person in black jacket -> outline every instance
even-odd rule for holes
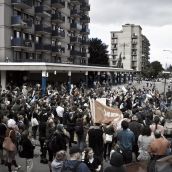
[[[29,133],[26,129],[22,134],[21,142],[22,150],[22,157],[25,158],[26,158],[26,172],[31,172],[33,167],[33,163],[34,151],[35,146],[32,144],[31,139],[31,133]]]
[[[112,153],[110,161],[111,166],[106,167],[104,170],[104,172],[127,172],[125,166],[124,167],[123,157],[120,153],[116,152],[115,152],[113,153]]]

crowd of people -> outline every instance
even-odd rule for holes
[[[155,86],[144,85],[140,90],[130,84],[124,89],[118,87],[112,88],[107,84],[102,84],[95,82],[93,88],[87,89],[82,86],[73,85],[70,90],[67,84],[63,83],[56,85],[47,85],[46,95],[42,95],[40,83],[36,85],[25,83],[21,88],[11,84],[7,85],[6,90],[1,90],[0,99],[0,154],[1,164],[7,166],[9,172],[16,171],[22,167],[16,161],[16,155],[26,159],[26,171],[31,172],[33,168],[33,163],[35,146],[39,143],[40,147],[40,163],[48,164],[50,172],[70,171],[83,172],[97,172],[102,171],[109,172],[113,171],[126,172],[127,170],[125,165],[133,161],[145,161],[148,163],[154,160],[171,154],[171,143],[172,131],[169,126],[172,115],[170,109],[172,96],[169,89],[167,96],[161,95]],[[93,123],[89,103],[89,98],[97,99],[98,98],[106,98],[106,104],[114,108],[119,108],[123,114],[123,119],[118,124],[110,123],[105,124],[99,123]],[[104,161],[110,164],[108,167],[104,167]]]

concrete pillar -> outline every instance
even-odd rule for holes
[[[130,71],[128,74],[128,81],[130,81]]]
[[[126,79],[127,74],[125,72],[124,75],[124,79],[123,80],[125,84],[127,81],[127,77]]]
[[[68,83],[72,84],[71,83],[71,71],[68,71]]]
[[[41,86],[42,90],[42,95],[43,97],[46,93],[46,86],[47,82],[48,72],[44,71],[42,71],[42,88]]]
[[[88,86],[88,71],[86,71],[85,74],[85,79],[86,89]]]
[[[115,71],[113,74],[113,84],[116,85],[117,83],[117,73]]]
[[[6,71],[1,71],[1,81],[2,91],[5,90],[6,90]]]
[[[97,72],[97,81],[100,82],[100,72]]]
[[[121,73],[119,72],[118,80],[118,84],[121,84]]]
[[[69,95],[71,92],[71,71],[68,71],[68,76],[67,87],[67,91]]]

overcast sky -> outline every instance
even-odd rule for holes
[[[172,0],[89,0],[91,10],[90,11],[90,16],[91,20],[90,25],[90,38],[94,38],[96,37],[100,39],[109,46],[108,50],[110,51],[110,31],[120,31],[123,25],[127,23],[139,25],[142,27],[142,32],[149,40],[151,45],[150,48],[150,61],[158,60],[163,64],[164,68],[166,64],[172,64]],[[162,50],[171,50],[171,52],[167,51]]]

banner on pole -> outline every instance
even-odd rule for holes
[[[123,115],[120,109],[116,108],[109,107],[105,105],[104,105],[98,101],[94,100],[95,99],[90,99],[90,105],[91,109],[92,119],[94,123],[117,123],[123,119]]]

